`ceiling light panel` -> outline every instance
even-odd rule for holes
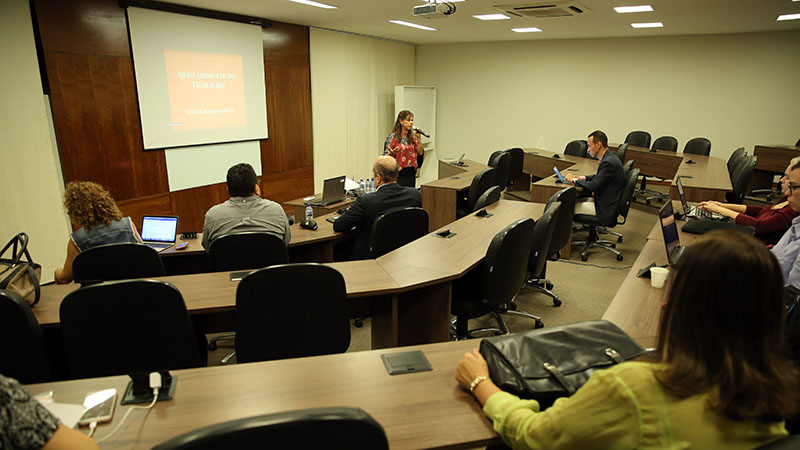
[[[614,10],[618,13],[626,13],[649,12],[653,11],[652,5],[642,5],[638,6],[634,6],[614,7]]]
[[[785,15],[781,15],[777,18],[777,22],[778,21],[795,20],[800,19],[800,14],[787,14]]]
[[[307,5],[326,9],[336,9],[339,7],[309,0],[288,0],[292,2],[293,2]]]
[[[411,27],[428,31],[434,31],[438,30],[436,28],[428,27],[426,26],[399,20],[390,20],[389,22],[400,25]]]
[[[631,26],[638,29],[641,28],[659,28],[663,27],[663,23],[659,22],[652,22],[650,23],[632,23]]]
[[[519,33],[542,32],[542,30],[538,28],[534,27],[530,27],[528,28],[512,28],[511,31]]]
[[[493,14],[475,15],[471,16],[473,17],[480,20],[506,20],[511,18],[503,14],[497,13],[498,14]]]

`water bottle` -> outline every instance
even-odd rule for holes
[[[362,194],[366,192],[365,189],[365,181],[366,180],[362,179],[360,181],[360,193]]]
[[[370,182],[371,192],[375,192],[376,190],[375,182],[374,177],[372,177]]]
[[[313,219],[313,210],[312,206],[308,203],[306,203],[305,214],[305,218],[306,220],[310,220]]]

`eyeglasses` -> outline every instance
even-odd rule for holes
[[[794,184],[790,182],[787,182],[786,184],[790,195],[793,194],[793,190],[799,188],[800,188],[800,184]]]

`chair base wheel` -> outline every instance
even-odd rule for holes
[[[618,243],[622,243],[623,242],[623,238],[624,237],[620,236],[617,241]]]
[[[544,325],[542,321],[540,320],[536,320],[534,326],[535,329],[539,329],[544,327]]]
[[[509,310],[517,310],[518,306],[515,302],[510,302],[510,304],[508,306]]]
[[[361,328],[363,325],[363,320],[361,319],[354,319],[354,321],[353,323],[356,328]]]
[[[588,261],[588,256],[589,255],[581,253],[581,260],[585,262],[586,261]]]
[[[216,342],[210,342],[207,347],[209,351],[215,351],[217,350],[217,346]]]
[[[651,200],[647,199],[645,201],[647,205],[650,205],[651,204]]]
[[[617,261],[622,261],[623,259],[623,255],[619,254],[621,255],[617,255],[616,257]]]
[[[562,301],[559,299],[555,298],[554,300],[553,298],[553,303],[555,307],[560,307],[562,305]]]
[[[546,283],[545,288],[548,290],[552,290],[554,287],[553,283]]]

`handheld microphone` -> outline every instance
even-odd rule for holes
[[[430,135],[427,133],[416,127],[414,127],[413,130],[418,133],[428,138],[430,138]]]

